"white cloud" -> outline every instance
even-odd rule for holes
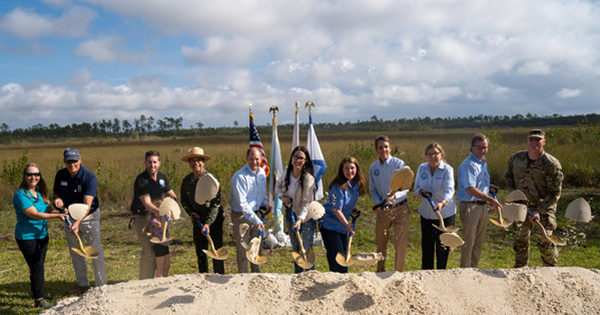
[[[147,62],[149,58],[149,52],[133,52],[123,48],[123,43],[124,41],[122,37],[115,35],[110,35],[108,36],[101,36],[96,39],[87,40],[79,44],[74,52],[74,56],[87,57],[94,61],[105,63],[121,62],[130,63]]]
[[[95,12],[91,9],[78,6],[74,6],[67,9],[62,16],[57,18],[41,15],[31,10],[18,7],[13,10],[0,19],[0,30],[18,37],[24,38],[30,40],[35,40],[43,36],[76,37],[82,36],[88,33],[92,21],[96,16]]]
[[[572,98],[577,97],[581,95],[582,91],[578,89],[572,89],[564,88],[562,89],[556,93],[557,97],[562,98]]]

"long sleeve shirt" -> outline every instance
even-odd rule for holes
[[[415,178],[414,190],[417,197],[421,197],[419,193],[421,189],[431,193],[433,201],[437,204],[443,199],[447,200],[447,203],[441,210],[442,217],[446,218],[456,213],[456,204],[454,196],[455,189],[453,169],[451,166],[443,161],[441,161],[439,165],[432,175],[428,161],[422,164],[418,168]],[[419,214],[426,219],[434,220],[438,219],[427,199],[422,198],[420,206],[418,210]]]
[[[232,211],[242,212],[246,219],[253,222],[257,225],[261,223],[261,219],[254,212],[259,210],[261,206],[266,206],[268,203],[266,192],[266,185],[267,181],[265,173],[260,167],[258,173],[256,173],[246,164],[244,167],[235,173],[231,180],[231,193],[230,204]]]

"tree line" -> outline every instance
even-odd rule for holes
[[[147,117],[142,114],[139,118],[132,121],[116,118],[109,120],[104,119],[91,123],[85,122],[68,124],[63,126],[53,123],[48,125],[36,124],[27,128],[17,128],[13,130],[5,123],[0,124],[0,143],[8,143],[21,140],[34,141],[58,141],[74,138],[137,138],[147,136],[167,137],[176,136],[182,137],[204,135],[242,134],[247,132],[247,126],[239,126],[238,121],[233,122],[234,127],[204,127],[203,122],[198,122],[186,128],[182,127],[183,117],[165,117],[158,120],[151,116]],[[518,114],[513,116],[485,115],[462,117],[430,117],[404,118],[388,120],[381,119],[374,115],[368,120],[359,120],[355,122],[323,123],[318,123],[314,126],[323,132],[364,131],[421,130],[439,129],[513,127],[561,125],[565,126],[600,123],[600,114],[575,115],[563,116],[559,114],[540,116],[529,113],[525,115]],[[278,125],[279,132],[283,133],[293,131],[293,124]],[[260,133],[268,134],[271,130],[270,124],[256,126]],[[305,129],[308,125],[304,123],[300,126]]]

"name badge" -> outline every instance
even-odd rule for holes
[[[61,183],[61,186],[66,186],[64,187],[68,186],[67,182],[65,181],[61,181],[60,185]]]

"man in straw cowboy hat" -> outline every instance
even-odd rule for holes
[[[187,154],[181,158],[182,161],[187,162],[192,172],[185,177],[182,181],[180,193],[182,206],[192,221],[193,227],[193,237],[198,263],[198,268],[200,273],[208,273],[208,261],[207,256],[203,250],[208,249],[208,239],[202,234],[205,232],[210,234],[216,248],[221,248],[223,244],[223,235],[222,231],[224,219],[220,188],[216,180],[209,182],[207,186],[203,181],[198,181],[205,176],[210,176],[214,178],[205,168],[205,163],[212,158],[205,154],[203,148],[199,147],[194,147],[189,149]],[[213,262],[213,273],[224,274],[224,261],[215,259]],[[209,197],[204,200],[196,200],[195,197],[197,189],[209,190],[208,195]],[[203,185],[207,187],[195,187],[198,185]]]
[[[384,259],[379,261],[377,265],[377,272],[381,272],[385,271],[385,264],[387,253],[387,245],[389,240],[391,227],[394,226],[395,270],[399,272],[403,270],[408,244],[408,237],[409,209],[406,192],[396,193],[393,205],[384,210],[380,207],[373,210],[377,212],[376,217],[376,229],[377,251],[382,253]],[[404,161],[391,155],[391,148],[389,136],[381,135],[374,140],[376,152],[379,158],[370,166],[369,173],[369,191],[372,199],[376,205],[380,204],[386,200],[390,187],[390,179],[393,171],[403,168],[405,165]]]
[[[139,280],[154,278],[156,265],[152,243],[142,230],[146,224],[148,211],[154,212],[158,215],[160,210],[153,202],[162,200],[165,195],[177,200],[176,194],[174,193],[165,174],[158,171],[161,164],[160,153],[154,150],[150,150],[145,153],[145,170],[136,177],[134,184],[134,194],[130,209],[133,215],[134,224],[139,241],[142,248],[140,259],[140,267]]]
[[[265,207],[268,213],[271,208],[267,201],[266,188],[267,181],[265,172],[260,166],[262,159],[261,151],[257,147],[252,147],[246,151],[246,158],[247,164],[235,173],[231,180],[231,196],[230,200],[231,212],[231,217],[233,225],[233,232],[236,243],[236,254],[238,269],[238,273],[248,273],[248,262],[246,251],[242,243],[254,237],[258,237],[258,230],[264,227],[258,214],[261,207]],[[239,227],[243,222],[255,227],[245,234],[244,240],[240,232]],[[260,272],[260,266],[251,263],[251,272]]]
[[[498,201],[489,195],[490,177],[485,156],[488,152],[489,144],[488,138],[482,134],[475,134],[471,140],[471,145],[470,154],[462,163],[458,169],[458,185],[457,198],[459,201],[459,212],[463,224],[464,234],[464,246],[461,252],[461,268],[477,268],[480,258],[483,244],[489,219],[487,202],[489,203],[496,209],[501,206]]]
[[[533,220],[539,220],[549,233],[557,228],[556,213],[558,199],[560,198],[563,173],[560,162],[553,156],[545,152],[543,148],[546,143],[545,132],[539,129],[534,129],[529,131],[526,142],[528,149],[514,154],[509,159],[507,172],[505,176],[509,191],[517,189],[521,191],[527,196],[528,208],[534,217],[522,222],[515,222],[515,268],[527,266],[529,256],[530,236],[533,225]],[[558,266],[558,251],[555,244],[544,238],[540,237],[537,244],[541,254],[542,261],[544,266]]]

